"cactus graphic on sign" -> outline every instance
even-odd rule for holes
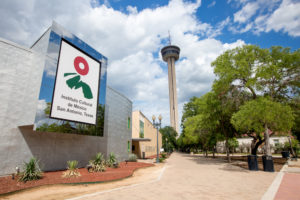
[[[89,70],[89,66],[87,62],[83,57],[79,56],[77,56],[74,60],[74,64],[75,70],[79,73],[64,73],[64,77],[68,77],[73,76],[73,77],[66,80],[66,82],[69,88],[74,89],[72,88],[77,89],[82,88],[82,91],[86,99],[92,99],[93,97],[93,95],[89,85],[84,82],[79,79],[81,79],[81,75],[84,76],[88,74]],[[84,65],[83,66],[83,68],[80,67],[80,64]]]

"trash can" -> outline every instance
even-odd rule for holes
[[[142,152],[142,159],[145,159],[145,152]]]
[[[256,155],[249,155],[247,156],[248,158],[248,166],[249,170],[256,171],[258,170],[258,166],[257,157]]]
[[[264,171],[273,172],[274,172],[274,165],[273,161],[272,156],[269,156],[266,155],[262,156],[262,158]]]
[[[290,156],[290,155],[289,151],[282,151],[281,154],[282,154],[282,158],[289,158]]]

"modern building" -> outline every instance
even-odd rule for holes
[[[106,85],[107,72],[106,67],[107,63],[107,59],[86,43],[54,22],[52,26],[45,32],[31,48],[24,47],[7,40],[0,38],[0,149],[0,175],[10,174],[15,172],[16,167],[22,168],[24,162],[28,162],[32,157],[36,157],[40,162],[40,168],[45,171],[59,170],[65,169],[68,160],[77,160],[79,163],[79,167],[84,167],[93,156],[100,152],[107,156],[112,152],[116,154],[119,160],[126,160],[131,152],[131,129],[132,103],[128,98]],[[95,126],[82,123],[55,119],[49,117],[47,110],[51,104],[53,90],[55,81],[54,77],[57,71],[61,41],[64,40],[71,44],[80,52],[87,53],[97,63],[101,63],[101,73],[99,80],[99,95],[94,94],[94,96],[99,102],[97,109],[97,121]],[[83,102],[79,99],[80,107],[72,110],[81,109],[86,109],[85,105],[90,106],[87,99]],[[68,127],[68,132],[53,131],[52,129],[59,127]],[[83,95],[81,89],[72,92]]]
[[[168,63],[168,73],[169,93],[170,115],[170,125],[175,129],[178,134],[179,132],[178,109],[177,94],[176,82],[175,63],[179,58],[180,50],[180,48],[174,45],[169,45],[164,47],[161,51],[162,56],[164,61]]]
[[[132,153],[136,154],[138,158],[144,158],[151,157],[157,155],[157,130],[153,125],[141,111],[133,111],[132,114]],[[160,132],[158,132],[158,138],[159,150],[161,149],[162,145],[162,136]]]

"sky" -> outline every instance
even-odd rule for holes
[[[74,34],[108,58],[107,84],[125,95],[133,102],[133,110],[141,110],[149,120],[152,115],[163,115],[163,126],[170,124],[169,117],[169,102],[167,64],[161,59],[160,49],[169,43],[169,31],[171,38],[171,43],[180,47],[180,58],[176,63],[176,72],[179,112],[179,122],[181,118],[183,105],[193,96],[201,96],[209,91],[215,78],[211,64],[214,60],[226,50],[247,44],[254,44],[264,48],[278,45],[296,50],[300,45],[300,0],[294,0],[195,0],[169,0],[63,0],[0,0],[0,37],[27,47],[31,46],[51,24],[53,20]]]

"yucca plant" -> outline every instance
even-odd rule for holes
[[[27,182],[28,181],[40,179],[42,178],[42,173],[38,166],[38,162],[36,158],[32,157],[28,163],[25,162],[24,165],[24,171],[19,174],[19,181]]]
[[[67,171],[63,173],[63,177],[67,178],[72,177],[77,177],[82,175],[78,172],[78,170],[77,165],[78,167],[78,162],[77,160],[73,160],[71,161],[67,161]]]
[[[103,154],[99,152],[100,153],[97,153],[94,159],[89,162],[92,167],[92,170],[95,172],[102,172],[106,170],[105,164],[105,160]]]
[[[118,164],[116,156],[112,151],[109,155],[108,160],[107,158],[106,165],[109,167],[118,167]]]

